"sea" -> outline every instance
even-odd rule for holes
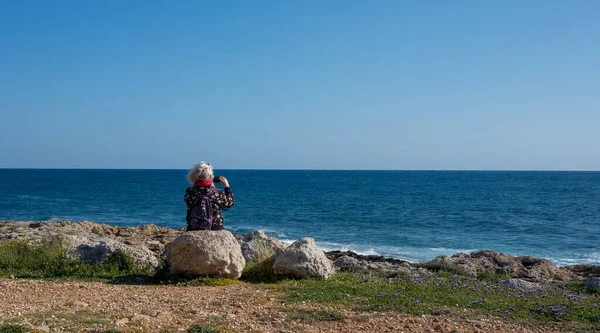
[[[224,213],[225,229],[241,235],[261,228],[269,235],[290,243],[301,237],[312,237],[323,250],[350,250],[360,254],[379,255],[416,262],[433,259],[437,256],[488,249],[517,256],[524,255],[547,258],[557,265],[590,264],[600,265],[600,172],[400,171],[255,170],[217,170],[215,174],[227,177],[235,196],[235,206]],[[187,170],[42,169],[0,169],[0,220],[33,221],[84,220],[121,226],[134,226],[151,223],[164,227],[179,228],[185,226],[186,207],[183,199],[184,191],[189,185],[186,180]]]

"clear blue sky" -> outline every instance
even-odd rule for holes
[[[200,160],[210,160],[217,168],[350,169],[431,169],[600,170],[600,1],[304,1],[1,1],[0,6],[0,167],[63,168],[186,168]]]

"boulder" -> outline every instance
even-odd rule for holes
[[[377,255],[360,255],[350,251],[342,251],[337,250],[324,253],[333,263],[334,267],[339,271],[361,272],[367,270],[376,272],[393,274],[396,273],[412,273],[415,271],[420,269],[416,267],[413,268],[408,261],[391,258],[387,258]]]
[[[243,256],[247,263],[250,262],[259,261],[281,253],[285,250],[286,244],[274,238],[267,236],[263,230],[257,230],[245,235],[238,241],[240,245]]]
[[[469,254],[461,253],[456,254],[450,257],[439,257],[429,262],[455,265],[461,267],[471,276],[476,276],[480,273],[485,273],[503,275],[507,275],[514,278],[526,279],[534,281],[544,281],[551,280],[570,281],[577,278],[574,273],[565,268],[559,268],[546,259],[532,257],[528,256],[516,257],[501,253],[489,250],[484,250]]]
[[[90,240],[80,237],[71,239],[71,246],[66,249],[65,257],[69,259],[80,259],[91,264],[96,264],[104,262],[111,254],[120,251],[132,257],[136,266],[143,269],[157,267],[159,263],[158,259],[154,253],[145,247],[132,246],[121,243],[112,239],[107,239]]]
[[[503,284],[507,287],[512,289],[516,289],[525,291],[529,291],[531,292],[541,290],[542,288],[540,284],[520,279],[510,279],[503,282]]]
[[[313,278],[326,279],[335,272],[330,260],[325,255],[323,251],[317,248],[313,238],[304,237],[293,243],[284,251],[275,257],[275,261],[273,267],[274,274],[302,278]]]
[[[235,279],[240,279],[245,264],[245,260],[242,254],[240,246],[233,235],[229,231],[223,230],[217,231],[204,230],[200,231],[193,231],[187,232],[166,245],[166,260],[172,274],[180,274],[192,276],[210,276],[225,277]]]
[[[565,266],[564,268],[585,279],[585,278],[594,277],[600,277],[600,266],[596,265],[586,264],[580,264],[578,265],[573,265]]]
[[[359,272],[368,269],[368,263],[364,263],[353,257],[344,255],[337,258],[333,263],[334,267],[342,271]]]

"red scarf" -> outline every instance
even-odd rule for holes
[[[199,180],[194,183],[194,186],[197,187],[213,187],[214,185],[214,184],[212,179],[207,179],[205,180]]]

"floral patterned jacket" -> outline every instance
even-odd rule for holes
[[[212,205],[212,210],[214,215],[213,220],[213,225],[211,230],[222,230],[224,226],[224,221],[221,210],[226,210],[230,208],[234,205],[234,196],[230,188],[227,187],[222,191],[216,188],[213,192],[210,198]],[[189,222],[189,218],[191,206],[192,203],[197,202],[197,194],[193,187],[191,187],[186,189],[184,197],[187,207],[186,221]],[[195,189],[204,194],[208,193],[210,187],[196,187]],[[188,223],[188,231],[190,230]]]

